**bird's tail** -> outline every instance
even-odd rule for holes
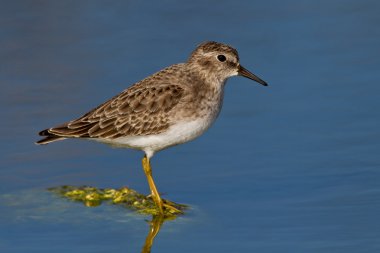
[[[64,137],[53,134],[48,131],[50,129],[46,129],[40,132],[39,133],[40,136],[44,136],[44,138],[36,142],[36,144],[41,145],[49,144],[49,143],[57,141],[67,139]]]
[[[36,144],[47,144],[51,142],[67,139],[65,138],[89,138],[90,136],[89,131],[90,131],[92,127],[96,126],[97,122],[93,122],[81,121],[81,119],[77,120],[79,121],[72,121],[62,124],[58,126],[46,129],[40,132],[39,133],[40,136],[46,137],[36,142]]]

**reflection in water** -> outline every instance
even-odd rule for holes
[[[63,201],[46,192],[37,189],[35,190],[18,191],[8,194],[0,194],[0,203],[9,210],[13,211],[5,213],[0,204],[0,223],[3,224],[7,222],[33,222],[33,221],[51,224],[67,223],[74,224],[79,222],[81,224],[88,224],[90,220],[100,222],[106,218],[108,225],[110,221],[117,222],[121,221],[124,226],[121,230],[125,232],[125,224],[132,224],[128,228],[139,226],[145,224],[143,216],[135,213],[137,212],[114,212],[115,208],[104,208],[94,213],[92,209],[98,205],[85,205],[90,208],[84,208],[75,209],[71,201]],[[145,253],[150,252],[156,237],[165,221],[174,220],[179,216],[151,215],[151,219],[149,222],[149,230],[146,236],[145,243],[141,242],[137,242],[138,248],[143,244],[141,252]],[[134,233],[133,230],[128,229],[129,232]],[[57,190],[59,187],[50,189]],[[109,207],[115,206],[119,205],[109,205]]]
[[[160,213],[156,205],[151,198],[139,193],[132,189],[125,187],[118,189],[101,189],[94,187],[84,186],[80,187],[70,186],[61,186],[49,188],[49,191],[56,193],[58,196],[69,199],[73,201],[83,202],[87,207],[94,207],[99,205],[104,201],[110,201],[114,204],[122,204],[123,206],[141,213],[152,214],[152,219],[150,222],[150,227],[148,235],[146,237],[145,243],[142,250],[143,253],[150,252],[155,238],[159,231],[164,221],[176,219],[178,214],[183,214],[183,212],[187,207],[186,205],[178,204],[164,199],[164,203],[169,203],[179,211],[175,213],[170,212],[173,209],[166,209],[164,214]]]
[[[73,186],[69,186],[64,186],[54,187],[47,189],[61,197],[74,201],[81,202],[88,207],[94,207],[99,206],[102,202],[107,201],[116,204],[121,204],[125,207],[145,214],[152,214],[152,219],[150,222],[150,227],[148,235],[146,237],[145,243],[142,250],[143,253],[150,252],[155,238],[159,231],[164,221],[176,219],[178,215],[183,214],[185,209],[187,209],[187,205],[178,204],[164,199],[164,203],[168,203],[179,211],[172,213],[170,209],[165,209],[165,213],[161,214],[156,205],[150,196],[146,196],[135,191],[135,190],[125,187],[118,189],[102,189],[94,187],[86,186],[77,187]]]
[[[159,232],[161,227],[165,220],[166,220],[164,216],[160,215],[155,215],[157,216],[152,216],[152,219],[150,223],[150,227],[149,232],[146,238],[145,243],[142,249],[142,253],[149,253],[151,252],[151,248],[153,244],[154,240],[156,236]]]

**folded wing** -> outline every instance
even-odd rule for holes
[[[180,86],[172,84],[162,84],[157,86],[143,87],[138,85],[133,86],[96,108],[79,118],[55,127],[43,130],[39,134],[46,137],[36,143],[39,144],[46,144],[51,142],[68,138],[101,138],[112,139],[125,136],[136,136],[156,134],[160,133],[166,130],[170,125],[168,114],[172,113],[178,103],[180,103],[184,95],[184,90]]]

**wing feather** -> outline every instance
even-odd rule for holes
[[[184,95],[184,89],[177,85],[171,84],[162,84],[158,86],[141,87],[143,86],[135,85],[81,117],[77,119],[53,128],[47,129],[48,133],[54,136],[65,137],[100,138],[115,138],[123,136],[149,135],[159,133],[164,131],[170,126],[170,122],[167,116],[176,106],[180,102]]]

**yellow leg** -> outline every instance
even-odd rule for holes
[[[173,213],[178,213],[176,214],[183,213],[183,212],[174,207],[170,201],[166,201],[164,202],[161,198],[159,193],[157,189],[152,176],[152,172],[150,164],[150,160],[145,155],[143,159],[142,158],[142,163],[143,167],[151,192],[152,197],[154,201],[159,209],[161,215],[164,215],[164,208],[171,209]]]
[[[158,207],[161,214],[164,214],[163,209],[163,202],[158,192],[156,187],[152,176],[152,172],[149,159],[145,156],[144,157],[142,160],[142,163],[144,171],[148,181],[149,186],[151,191],[152,197],[157,206]]]

